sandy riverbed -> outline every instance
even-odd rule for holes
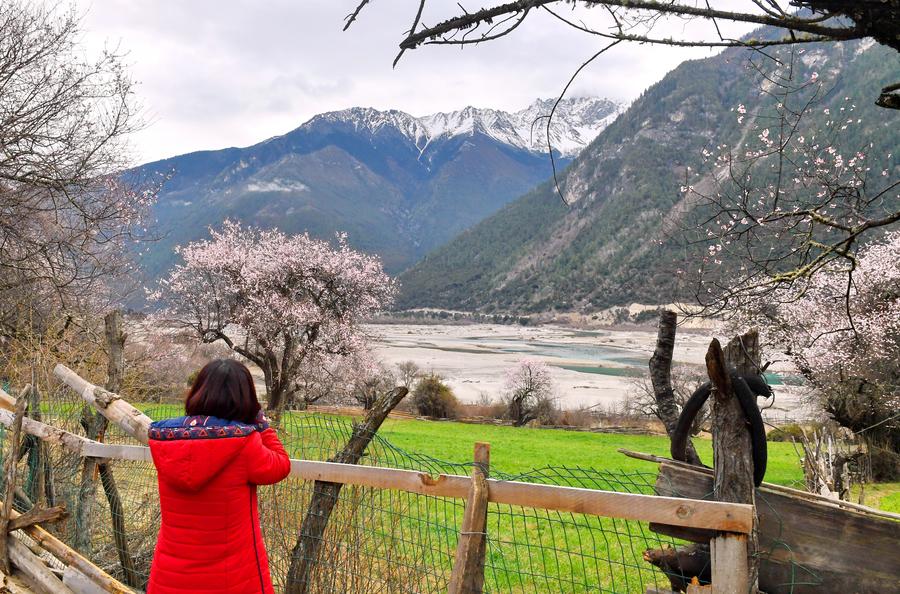
[[[480,324],[472,325],[403,325],[388,324],[366,326],[374,342],[376,355],[390,366],[409,359],[427,371],[443,375],[460,399],[466,402],[475,402],[483,395],[496,400],[502,392],[505,370],[523,358],[541,359],[551,367],[560,406],[567,408],[586,406],[617,407],[628,398],[629,388],[634,376],[645,374],[656,340],[656,329],[610,329],[588,331],[549,326],[530,327]],[[677,339],[674,357],[676,363],[702,365],[711,336],[707,333],[681,331]],[[771,417],[780,418],[799,412],[800,389],[778,386],[775,405],[769,412]]]

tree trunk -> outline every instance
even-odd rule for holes
[[[127,537],[123,520],[124,512],[121,499],[109,463],[100,463],[94,458],[85,458],[82,469],[78,500],[76,507],[76,533],[74,539],[75,548],[89,555],[91,547],[91,523],[96,496],[96,483],[99,475],[110,510],[117,553],[128,585],[137,586],[137,577],[134,571],[134,564],[127,546]],[[126,336],[122,328],[123,321],[121,312],[117,310],[107,314],[104,319],[108,356],[106,389],[114,393],[121,391],[125,372],[124,349]],[[84,406],[81,423],[88,438],[101,441],[108,426],[108,420],[101,414],[92,410],[89,406]]]
[[[313,492],[308,509],[300,528],[298,539],[292,552],[291,562],[287,577],[286,594],[306,594],[311,587],[310,579],[331,513],[336,505],[343,484],[317,481],[313,485]],[[383,395],[368,412],[362,423],[354,425],[352,434],[344,448],[329,461],[347,464],[356,464],[388,415],[407,394],[407,388],[398,387]]]
[[[472,480],[459,533],[455,558],[448,588],[449,594],[482,594],[484,589],[487,520],[489,459],[490,444],[480,442],[475,444]]]
[[[96,495],[97,458],[84,458],[81,471],[81,475],[75,513],[75,533],[73,539],[73,547],[87,557],[91,554],[91,521]],[[93,413],[89,406],[85,405],[82,411],[81,424],[87,437],[95,441],[99,434],[105,429],[107,422],[101,415]]]
[[[660,315],[656,348],[649,362],[650,375],[657,407],[657,413],[671,439],[676,428],[680,412],[676,402],[671,380],[671,369],[676,335],[677,313],[667,310],[662,310]],[[702,467],[702,463],[689,437],[685,451],[688,463]]]
[[[128,542],[124,519],[125,513],[110,463],[105,462],[98,465],[99,475],[110,510],[115,546],[126,584],[137,588],[140,584],[128,546]],[[122,329],[122,317],[120,311],[112,311],[105,318],[106,339],[109,353],[108,360],[108,376],[105,388],[114,393],[120,392],[124,381],[125,369],[124,349],[126,336]]]
[[[136,588],[140,586],[140,580],[136,572],[133,559],[129,551],[125,520],[125,511],[113,476],[112,469],[108,463],[99,465],[99,473],[109,505],[113,530],[114,542],[125,582],[128,586]]]
[[[272,363],[267,361],[266,368],[263,369],[264,373],[267,395],[266,394],[267,402],[266,408],[268,413],[274,418],[278,418],[284,407],[287,385],[284,375],[277,367],[277,363]]]
[[[47,445],[44,441],[29,435],[28,465],[29,471],[25,485],[25,492],[34,505],[40,505],[46,499],[47,506],[51,507],[55,505],[52,486],[53,482],[52,465],[49,459]],[[42,416],[40,408],[40,391],[33,385],[28,397],[27,416],[36,421],[42,421]]]
[[[707,369],[713,388],[712,411],[714,462],[714,498],[719,501],[755,505],[754,473],[751,437],[743,411],[733,389],[730,372],[734,370],[740,376],[758,375],[761,371],[758,331],[752,330],[746,334],[733,338],[723,350],[717,340],[713,339],[706,356]],[[758,559],[756,554],[758,547],[757,521],[754,517],[754,531],[748,537],[748,578],[751,593],[758,590]]]
[[[4,461],[3,468],[5,483],[5,494],[0,509],[0,571],[6,575],[11,575],[11,569],[8,546],[13,539],[8,536],[8,526],[13,510],[14,493],[16,488],[17,469],[22,423],[26,408],[28,385],[17,398],[14,419],[7,441],[9,445],[7,456]]]
[[[107,381],[104,388],[114,393],[119,393],[123,386],[125,371],[125,364],[124,349],[127,336],[124,332],[122,326],[123,322],[121,311],[115,310],[106,315],[104,319],[105,329],[105,335],[108,352],[107,367]]]

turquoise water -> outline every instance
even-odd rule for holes
[[[638,377],[642,375],[642,371],[635,367],[606,367],[598,365],[576,364],[556,364],[553,366],[567,370],[582,373],[613,376],[618,377]]]

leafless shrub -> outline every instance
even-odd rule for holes
[[[516,427],[533,422],[541,424],[551,424],[556,407],[553,398],[554,384],[548,368],[543,361],[524,359],[507,370],[504,388],[504,399],[507,405],[507,415]]]
[[[205,363],[218,358],[228,358],[233,356],[230,350],[219,344],[198,344],[190,337],[160,329],[144,334],[139,340],[126,341],[126,373],[123,390],[138,402],[153,402],[180,401],[193,379],[194,375]]]
[[[500,420],[505,419],[508,406],[504,402],[492,399],[487,393],[481,392],[475,403],[460,403],[460,416]]]
[[[622,413],[632,416],[648,417],[662,420],[658,410],[654,391],[649,376],[642,376],[631,381]],[[686,365],[677,365],[672,367],[671,378],[676,403],[681,410],[695,390],[707,380],[705,370],[699,367]],[[692,435],[698,434],[702,429],[709,419],[709,407],[707,403],[698,413],[692,426]]]
[[[562,410],[558,411],[553,425],[560,426],[578,428],[590,428],[595,426],[598,420],[596,412],[587,407],[578,407],[580,408]]]
[[[412,391],[415,387],[416,383],[423,377],[423,373],[420,367],[413,361],[404,361],[396,364],[396,376],[398,385],[405,387]]]
[[[31,324],[54,325],[59,309],[83,311],[105,301],[104,280],[128,270],[126,243],[143,236],[141,221],[155,195],[155,183],[143,188],[137,179],[124,180],[120,173],[127,164],[128,150],[126,139],[139,125],[133,98],[133,84],[116,52],[106,50],[93,59],[84,55],[79,20],[74,8],[62,9],[59,5],[0,0],[0,147],[0,323],[5,333],[14,333],[22,327],[24,310]]]
[[[368,410],[372,408],[379,395],[395,387],[396,382],[392,373],[384,366],[380,364],[374,364],[370,369],[360,370],[360,372],[355,378],[350,393],[352,398],[362,406],[364,410]]]

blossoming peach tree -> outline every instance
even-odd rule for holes
[[[221,342],[258,366],[264,374],[269,412],[280,413],[298,388],[308,362],[316,361],[330,369],[329,359],[353,356],[362,351],[366,341],[360,325],[365,319],[390,303],[395,293],[395,283],[384,271],[380,259],[349,248],[345,236],[338,236],[336,245],[304,235],[289,235],[276,231],[242,227],[238,222],[226,221],[221,230],[212,230],[210,239],[191,243],[177,250],[184,261],[175,267],[150,295],[164,304],[161,314],[194,331],[203,342]]]
[[[895,230],[859,250],[848,294],[845,271],[835,264],[813,277],[802,297],[768,308],[762,307],[746,310],[744,323],[758,323],[763,329],[766,342],[790,360],[814,389],[821,408],[842,426],[851,430],[868,445],[876,478],[895,479],[900,475],[900,337],[900,230]]]
[[[787,62],[769,73],[759,68],[761,102],[751,110],[741,104],[733,110],[740,134],[736,143],[711,146],[703,151],[708,170],[683,189],[686,201],[696,206],[687,230],[690,262],[682,272],[691,287],[694,299],[707,313],[724,313],[761,300],[791,301],[801,297],[818,272],[843,270],[847,292],[851,286],[858,248],[900,222],[900,145],[889,140],[877,146],[868,136],[884,124],[880,122],[865,122],[850,97],[832,97],[831,84],[812,72],[799,81],[792,63]]]

